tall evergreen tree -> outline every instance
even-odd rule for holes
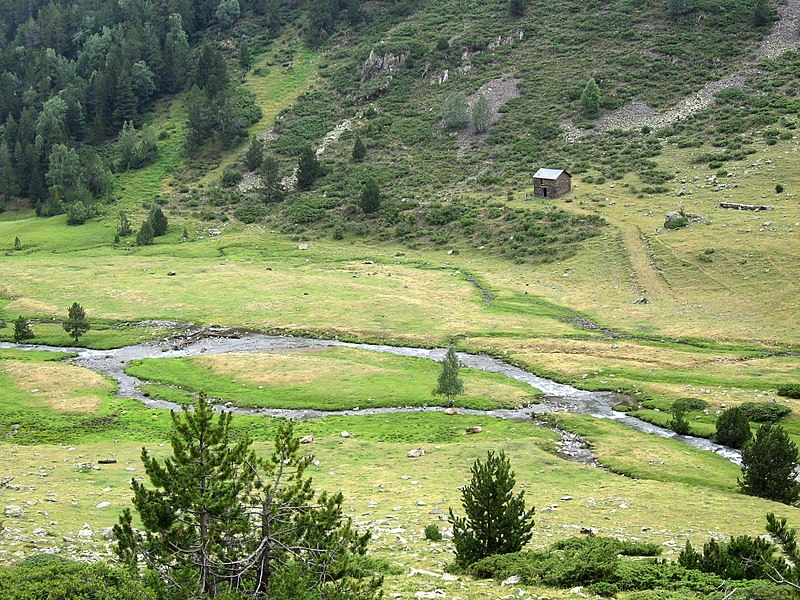
[[[453,406],[455,396],[463,394],[464,390],[463,382],[459,375],[460,364],[454,346],[450,346],[442,363],[442,368],[438,378],[437,386],[431,393],[447,397],[448,405]]]
[[[370,178],[365,182],[359,202],[359,205],[365,214],[370,214],[375,212],[380,208],[381,200],[380,188],[377,182],[374,179]]]
[[[780,425],[765,423],[758,429],[754,438],[745,444],[742,450],[742,479],[738,482],[742,493],[788,504],[795,502],[800,494],[800,485],[795,479],[795,471],[797,467],[798,449]]]
[[[84,308],[76,302],[68,310],[67,318],[62,324],[63,328],[73,339],[77,343],[80,336],[90,330],[90,325],[87,319]]]
[[[133,514],[126,508],[114,530],[118,543],[115,551],[123,563],[136,570],[140,558],[159,577],[156,586],[184,597],[216,597],[239,590],[254,598],[346,598],[350,600],[372,600],[379,597],[380,578],[356,579],[349,574],[350,557],[366,553],[367,535],[358,535],[342,511],[342,494],[316,496],[311,479],[304,474],[313,457],[300,455],[300,446],[290,421],[280,422],[275,439],[275,450],[268,459],[257,459],[246,437],[234,442],[231,432],[232,414],[224,412],[217,415],[203,393],[191,411],[186,405],[182,413],[172,413],[172,456],[160,462],[143,449],[142,458],[150,485],[132,480],[133,505],[141,520],[145,535],[133,529]]]
[[[137,245],[141,246],[150,245],[154,242],[154,234],[153,227],[149,219],[145,219],[137,233],[136,240]]]
[[[168,225],[168,221],[161,208],[158,204],[153,204],[148,214],[147,221],[151,226],[155,237],[167,234]]]
[[[355,162],[361,162],[366,156],[367,150],[365,145],[360,135],[356,134],[352,151],[352,160]]]
[[[714,440],[720,444],[735,448],[740,448],[752,438],[748,417],[740,407],[732,407],[723,411],[717,419]]]
[[[316,154],[310,145],[306,145],[303,149],[298,160],[297,181],[297,188],[302,191],[310,189],[321,174],[321,167],[317,158]]]
[[[14,323],[14,342],[19,343],[35,337],[33,331],[28,320],[23,317],[20,314]]]
[[[497,454],[489,450],[485,463],[477,459],[471,469],[472,477],[470,482],[462,491],[462,504],[466,517],[456,516],[451,507],[448,518],[453,527],[453,541],[455,548],[457,564],[464,567],[488,556],[517,552],[531,539],[534,509],[526,510],[523,491],[514,495],[515,475],[503,451]]]
[[[261,188],[263,196],[265,202],[273,202],[282,200],[285,194],[285,190],[281,180],[278,161],[274,157],[270,156],[264,159],[259,169],[259,173],[261,177],[262,184]]]
[[[250,142],[244,156],[244,162],[247,169],[253,172],[257,171],[264,159],[264,145],[263,141],[254,135],[250,137]]]
[[[478,98],[476,99],[472,108],[472,120],[473,126],[476,132],[481,133],[485,132],[489,126],[491,118],[491,108],[485,94],[479,94]]]
[[[598,86],[594,78],[590,78],[587,82],[580,99],[581,107],[585,116],[590,117],[595,117],[600,113],[601,99],[601,94]]]

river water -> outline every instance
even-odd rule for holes
[[[241,352],[282,351],[343,346],[378,352],[441,361],[446,353],[444,348],[433,349],[367,344],[287,336],[276,336],[248,333],[237,337],[219,336],[202,338],[184,343],[167,342],[133,345],[111,350],[99,350],[5,343],[0,343],[0,347],[75,353],[74,363],[111,377],[119,384],[117,396],[137,400],[152,408],[169,409],[181,409],[177,404],[146,397],[139,388],[142,381],[124,372],[131,360],[146,358],[168,358]],[[459,362],[464,366],[487,372],[498,373],[542,391],[544,395],[540,403],[526,408],[483,411],[460,408],[461,413],[528,421],[532,420],[531,413],[569,412],[614,420],[639,431],[666,438],[673,438],[698,449],[715,452],[737,464],[741,464],[740,452],[702,438],[676,435],[673,431],[654,425],[612,409],[620,400],[620,394],[582,390],[537,376],[522,369],[486,355],[458,353]],[[258,415],[303,419],[340,415],[347,416],[409,412],[441,412],[443,407],[400,407],[334,411],[322,411],[310,409],[252,409],[228,406],[220,408],[237,414]]]

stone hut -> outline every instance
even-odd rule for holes
[[[558,198],[570,192],[571,190],[571,175],[563,169],[556,169],[540,168],[534,175],[534,195],[539,197],[548,198]]]

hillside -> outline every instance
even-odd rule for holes
[[[769,511],[800,525],[796,507],[738,492],[742,469],[711,443],[722,411],[748,403],[771,412],[795,443],[800,443],[800,402],[791,388],[800,381],[798,116],[800,112],[800,3],[753,0],[471,1],[417,0],[296,3],[258,0],[46,3],[0,0],[0,407],[1,564],[0,588],[23,590],[26,568],[54,568],[42,554],[100,563],[114,560],[110,528],[131,501],[130,479],[146,476],[138,454],[144,445],[159,459],[169,455],[170,409],[206,393],[217,406],[235,412],[233,440],[252,439],[258,456],[269,457],[280,417],[298,418],[296,434],[312,436],[314,488],[344,492],[343,510],[359,530],[372,532],[369,560],[352,571],[383,573],[385,595],[398,598],[576,598],[578,593],[621,598],[779,598],[787,588],[722,572],[640,573],[649,559],[616,557],[594,574],[535,575],[536,555],[576,558],[553,542],[610,536],[674,564],[687,541],[699,550],[711,539],[762,535]],[[499,448],[507,453],[536,518],[529,554],[480,572],[454,570],[448,507],[458,512],[472,462]],[[454,400],[461,414],[442,414],[446,399],[433,393],[446,347],[462,351],[464,393]],[[541,165],[570,171],[573,191],[557,199],[534,196],[532,175]],[[91,328],[74,340],[61,325],[73,301],[85,307]],[[675,407],[689,399],[688,438],[673,435]],[[427,540],[423,530],[433,524],[447,534],[443,541]],[[719,203],[758,205],[764,211],[730,210]],[[32,338],[16,335],[19,320],[30,326]]]

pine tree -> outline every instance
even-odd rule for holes
[[[182,413],[172,413],[172,456],[160,462],[143,449],[142,458],[150,485],[132,480],[133,505],[141,520],[144,534],[132,529],[133,513],[127,508],[114,528],[117,556],[132,569],[138,568],[140,558],[158,576],[165,591],[170,588],[181,597],[215,597],[238,590],[253,598],[344,598],[355,600],[372,600],[379,597],[380,578],[356,579],[349,574],[350,557],[365,554],[369,534],[359,535],[343,513],[341,493],[330,495],[323,493],[317,497],[311,479],[304,474],[313,457],[303,455],[291,421],[279,422],[273,455],[263,460],[255,457],[248,438],[232,441],[232,413],[216,414],[203,393],[192,411],[185,405]]]
[[[34,338],[34,334],[30,325],[29,321],[20,315],[14,322],[14,341],[18,343]]]
[[[359,202],[359,205],[365,214],[370,214],[375,212],[379,209],[381,202],[380,188],[377,182],[374,179],[370,178],[365,182]]]
[[[297,181],[297,188],[302,191],[310,189],[316,180],[321,174],[321,168],[316,155],[313,149],[310,145],[306,145],[303,149],[298,160]]]
[[[471,469],[472,477],[470,483],[462,491],[462,503],[466,517],[456,516],[451,508],[449,512],[449,520],[452,525],[457,564],[464,567],[488,556],[517,552],[531,539],[534,509],[525,510],[524,491],[514,495],[515,476],[503,451],[497,454],[489,450],[485,463],[477,459]]]
[[[466,128],[469,123],[468,107],[465,95],[460,92],[454,92],[447,97],[442,105],[442,118],[445,129],[450,130],[460,130]]]
[[[153,227],[148,218],[141,225],[136,237],[136,243],[140,246],[151,245],[154,240],[154,234]]]
[[[228,29],[239,19],[241,10],[240,9],[239,0],[221,0],[216,11],[216,17],[220,25],[224,29]]]
[[[770,23],[773,19],[773,13],[771,8],[767,1],[768,0],[756,0],[753,10],[752,23],[754,27],[762,27]]]
[[[259,169],[262,182],[261,188],[263,196],[265,202],[274,202],[282,200],[285,194],[285,190],[280,177],[280,165],[274,157],[270,156],[264,159]]]
[[[685,416],[685,410],[683,406],[679,405],[674,405],[671,410],[672,418],[668,423],[668,427],[680,435],[688,435],[690,432],[690,425]]]
[[[14,248],[12,248],[16,251],[18,251],[22,249],[22,244],[20,238],[16,235],[14,242]]]
[[[85,311],[81,305],[76,302],[69,308],[67,318],[62,324],[63,328],[74,340],[77,343],[81,335],[90,330],[90,325],[86,317]]]
[[[168,221],[161,208],[158,204],[153,204],[148,214],[147,221],[152,228],[154,237],[165,235],[167,233],[168,225]]]
[[[472,108],[472,120],[473,126],[476,132],[481,133],[485,132],[489,126],[491,118],[491,108],[487,99],[484,94],[480,94],[476,100]]]
[[[436,388],[431,392],[435,395],[441,395],[446,397],[448,401],[448,405],[452,406],[454,401],[455,396],[463,394],[464,388],[463,383],[459,375],[460,364],[454,347],[450,346],[443,361],[441,370]]]
[[[229,539],[246,533],[250,526],[244,512],[243,495],[252,485],[252,472],[244,466],[255,461],[247,439],[232,443],[230,436],[231,413],[223,412],[215,416],[212,405],[202,395],[192,411],[187,408],[181,413],[172,412],[172,428],[171,443],[173,455],[162,463],[143,449],[141,459],[152,488],[147,488],[144,484],[132,479],[133,505],[149,535],[145,539],[133,531],[131,509],[126,509],[114,529],[118,540],[117,552],[123,562],[135,567],[138,553],[142,554],[149,565],[156,567],[159,575],[168,581],[174,581],[192,596],[206,593],[215,597],[217,590],[216,572],[227,557],[226,546]]]
[[[601,98],[601,94],[598,86],[594,78],[590,78],[587,83],[580,98],[581,107],[585,116],[590,117],[595,117],[600,113]]]
[[[748,417],[740,407],[732,407],[723,411],[717,419],[716,424],[716,431],[714,438],[717,443],[734,448],[740,448],[752,438]]]
[[[126,237],[132,234],[132,228],[128,218],[124,211],[120,211],[118,215],[118,225],[117,234],[121,237]]]
[[[256,136],[251,136],[249,145],[245,153],[244,162],[247,169],[254,172],[260,167],[264,159],[264,142]]]
[[[780,425],[765,423],[757,430],[755,438],[746,443],[742,450],[742,479],[738,482],[742,493],[788,504],[795,502],[800,494],[800,486],[795,479],[795,470],[797,466],[797,447]]]
[[[361,162],[365,157],[367,152],[366,147],[360,135],[356,134],[353,148],[352,153],[352,158],[353,162]]]
[[[251,58],[251,54],[250,47],[246,39],[242,39],[240,43],[239,50],[239,63],[241,68],[246,72],[250,70],[252,65]]]

